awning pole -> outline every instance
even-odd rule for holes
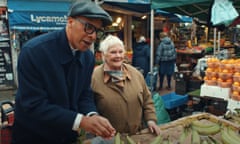
[[[151,19],[150,26],[151,24],[150,30],[151,28],[150,43],[150,72],[151,74],[150,79],[150,83],[151,91],[152,93],[154,89],[153,80],[154,76],[153,73],[154,75],[153,69],[154,53],[153,54],[154,50],[154,46],[153,42],[154,38],[154,9],[151,9]]]
[[[154,37],[154,9],[151,9],[151,21],[150,25],[151,25],[150,29],[151,29],[150,47],[151,50],[150,53],[151,51],[150,56],[150,72],[152,73],[153,72],[153,68],[154,54],[153,55],[154,47],[154,43],[153,45],[154,41],[153,43]]]
[[[221,34],[219,30],[218,35],[218,49],[217,53],[220,53],[220,45],[221,39],[220,41],[221,37]]]

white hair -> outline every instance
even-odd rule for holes
[[[144,36],[140,36],[140,37],[138,41],[139,43],[144,42],[146,42],[146,38]]]
[[[104,54],[106,54],[109,49],[110,48],[115,45],[120,45],[122,48],[123,46],[123,48],[125,52],[123,41],[118,38],[117,36],[109,35],[100,43],[100,47],[99,50]]]

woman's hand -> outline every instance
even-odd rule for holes
[[[147,122],[148,126],[148,127],[151,133],[155,133],[157,135],[161,134],[160,133],[160,129],[158,125],[153,121],[149,121]]]

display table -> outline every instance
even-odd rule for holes
[[[180,64],[190,64],[190,68],[189,66],[188,70],[192,70],[195,66],[197,63],[198,59],[204,56],[202,50],[193,49],[189,49],[190,48],[186,49],[176,49],[177,55],[176,66],[177,64],[178,70],[181,70]]]
[[[221,99],[227,100],[229,99],[230,91],[231,93],[231,88],[222,88],[218,86],[212,86],[204,84],[202,84],[201,87],[200,96],[205,97],[203,96],[213,97]]]
[[[202,88],[194,91],[188,92],[189,100],[192,100],[192,107],[193,111],[197,111],[204,112],[206,111],[215,115],[221,115],[225,114],[227,110],[227,106],[228,102],[226,99],[220,98],[216,96],[210,97],[206,92],[206,95],[203,95]]]
[[[231,88],[222,88],[218,86],[212,86],[204,84],[201,87],[200,93],[200,97],[206,99],[206,98],[211,99],[217,99],[217,100],[225,103],[226,101],[227,105],[227,110],[234,111],[234,109],[239,108],[240,108],[240,102],[235,100],[231,99],[230,95],[231,91]],[[222,109],[221,105],[220,104],[219,109]],[[190,94],[189,95],[190,97]],[[225,107],[225,104],[224,105]]]

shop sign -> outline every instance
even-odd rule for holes
[[[43,12],[26,12],[16,11],[18,12],[14,12],[9,15],[10,19],[10,27],[13,29],[20,29],[24,30],[28,29],[33,30],[51,30],[62,29],[66,24],[67,20],[67,16],[65,12],[47,12],[49,13]]]

